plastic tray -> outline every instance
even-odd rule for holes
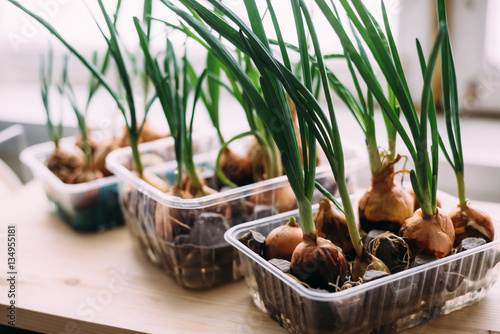
[[[47,196],[50,202],[54,204],[56,213],[67,223],[76,230],[92,232],[107,230],[124,224],[123,218],[118,200],[118,188],[117,183],[118,179],[114,176],[104,178],[89,182],[78,184],[65,184],[46,167],[46,160],[54,150],[55,147],[53,142],[45,142],[45,143],[34,145],[23,150],[20,155],[21,161],[29,167],[35,177],[41,180]],[[60,145],[74,145],[74,138],[66,138],[61,141]]]
[[[194,289],[209,288],[215,285],[241,278],[242,274],[237,253],[224,239],[224,233],[230,227],[235,225],[278,213],[273,203],[279,199],[279,191],[289,185],[286,176],[279,177],[196,199],[182,199],[168,195],[149,185],[125,167],[129,162],[131,154],[129,148],[110,153],[106,161],[107,168],[122,180],[120,189],[121,203],[126,223],[138,244],[140,251],[147,254],[151,261],[159,266],[176,279],[179,284],[185,287]],[[346,168],[350,184],[354,186],[356,176],[367,163],[362,150],[346,146]],[[210,153],[195,156],[195,162],[206,177],[213,175],[213,165],[218,151],[210,151],[210,145],[206,144],[207,149],[198,151]],[[154,166],[150,170],[172,184],[175,177],[176,163],[171,162]],[[317,179],[329,188],[336,186],[327,166],[318,167]],[[167,143],[160,141],[140,145],[141,153],[156,151]],[[165,222],[169,216],[174,216],[186,226],[173,225]],[[265,198],[272,198],[271,202],[262,203]],[[253,202],[249,201],[252,196]]]
[[[274,228],[285,223],[292,215],[299,219],[296,211],[243,224],[232,228],[226,232],[225,239],[238,250],[246,280],[251,296],[258,307],[291,333],[382,333],[399,332],[472,304],[482,299],[497,279],[500,257],[500,241],[498,237],[494,241],[471,250],[455,254],[433,262],[335,293],[330,293],[311,290],[298,283],[294,278],[283,273],[237,240],[252,229],[266,235]],[[459,202],[451,196],[440,192],[439,198],[444,205]],[[495,227],[500,232],[500,220],[494,219]],[[359,198],[352,198],[355,205]]]

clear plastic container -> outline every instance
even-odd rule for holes
[[[77,231],[94,232],[107,230],[115,227],[122,226],[124,222],[118,199],[118,188],[116,175],[85,183],[75,184],[65,184],[47,168],[46,163],[47,159],[54,151],[55,146],[53,142],[47,142],[29,147],[23,150],[20,155],[20,160],[31,169],[33,176],[40,179],[49,200],[54,205],[56,213],[67,223]],[[60,145],[74,145],[74,138],[66,138],[61,141]]]
[[[500,266],[496,265],[500,260],[500,241],[498,237],[493,241],[482,246],[369,282],[335,293],[323,292],[306,288],[290,275],[285,274],[238,240],[251,230],[267,235],[272,229],[287,222],[290,216],[295,216],[298,221],[298,211],[295,211],[243,224],[229,229],[225,235],[225,239],[238,250],[247,285],[254,302],[258,307],[291,333],[376,333],[399,332],[472,304],[480,300],[486,295],[488,290],[496,281]],[[439,197],[443,204],[457,205],[458,200],[441,192]],[[500,231],[500,221],[494,219],[495,228]],[[359,197],[353,197],[353,204],[356,205]]]
[[[176,279],[179,284],[187,288],[204,289],[226,282],[241,278],[242,274],[237,251],[224,240],[224,233],[232,226],[293,209],[285,206],[280,208],[281,191],[287,191],[289,184],[285,176],[232,189],[224,190],[216,194],[194,199],[183,199],[166,194],[146,183],[124,166],[130,165],[131,153],[128,148],[110,153],[106,161],[107,168],[121,179],[120,194],[122,207],[126,223],[138,244],[140,251],[147,254],[151,261],[159,266]],[[195,156],[195,163],[202,172],[202,176],[208,179],[214,174],[213,167],[217,153],[217,143],[199,142],[196,151],[201,152],[209,152]],[[366,159],[362,150],[351,147],[345,147],[347,173],[350,185],[354,187],[357,176],[366,165]],[[167,162],[153,166],[148,170],[173,184],[177,166],[175,162]],[[319,166],[316,178],[326,187],[334,191],[336,186],[328,166]],[[157,151],[165,146],[166,142],[159,141],[140,145],[141,154]],[[322,198],[318,191],[317,199]],[[202,143],[206,148],[200,149]]]

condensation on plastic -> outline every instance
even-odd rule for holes
[[[54,152],[55,146],[53,142],[45,142],[45,143],[34,145],[23,150],[20,154],[20,160],[29,167],[35,177],[41,180],[43,187],[50,202],[54,205],[56,213],[68,224],[76,230],[92,232],[106,230],[123,225],[124,223],[122,214],[118,200],[118,187],[117,183],[118,179],[114,176],[107,177],[84,183],[76,184],[65,184],[47,168],[46,163],[49,156]],[[74,145],[74,138],[65,138],[61,141],[60,145],[64,146]]]
[[[294,211],[236,226],[226,232],[225,239],[238,250],[247,285],[254,303],[263,311],[291,333],[383,333],[398,332],[415,326],[475,303],[485,297],[488,290],[496,281],[500,266],[496,265],[500,260],[500,241],[498,237],[494,241],[473,249],[452,255],[439,260],[342,291],[331,293],[308,289],[291,276],[283,273],[238,240],[251,230],[267,235],[272,229],[287,222],[290,216],[295,216],[299,221],[298,212]],[[451,196],[440,192],[439,198],[444,203],[459,203]],[[500,220],[494,219],[496,231],[500,231]],[[353,203],[357,203],[358,198],[353,198]]]
[[[146,183],[127,167],[131,158],[131,149],[122,149],[111,153],[106,160],[106,167],[121,179],[120,200],[126,223],[138,245],[141,252],[147,254],[150,260],[176,279],[179,284],[187,288],[204,289],[241,278],[242,274],[237,252],[224,239],[224,234],[229,227],[260,218],[279,213],[274,204],[279,200],[279,190],[289,186],[286,176],[279,177],[245,186],[222,191],[216,194],[194,199],[183,199],[166,194]],[[213,176],[213,169],[218,147],[216,137],[210,139],[198,141],[196,145],[196,152],[207,152],[195,156],[195,163],[201,170],[204,177]],[[346,172],[350,185],[354,186],[357,173],[366,166],[366,158],[360,149],[347,146],[345,150],[346,158]],[[174,161],[152,166],[149,170],[173,185],[177,166]],[[336,186],[327,166],[320,166],[317,170],[317,179],[329,188]],[[166,142],[160,141],[152,143],[140,144],[140,150],[143,155],[164,149]],[[315,198],[319,200],[322,196],[318,193]]]

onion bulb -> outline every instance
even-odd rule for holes
[[[366,192],[360,200],[358,209],[361,228],[367,232],[376,229],[387,230],[396,233],[408,218],[412,216],[414,203],[410,195],[401,185],[394,183],[394,165],[399,159],[399,157],[387,165],[382,172],[377,175],[373,176],[371,188]]]
[[[291,261],[291,271],[293,275],[313,288],[331,289],[330,283],[339,287],[344,283],[347,273],[347,262],[341,249],[328,240],[323,238],[312,235],[305,235],[301,243],[294,250]]]
[[[65,147],[57,146],[53,154],[48,158],[47,163],[47,168],[55,174],[62,182],[66,183],[70,183],[70,179],[73,178],[73,173],[78,169],[82,168],[85,164],[85,154],[80,148],[76,146],[71,146]]]
[[[98,146],[98,144],[93,138],[92,133],[93,132],[89,129],[86,130],[87,136],[87,141],[90,147],[92,153],[94,153]],[[79,132],[76,136],[75,145],[83,150],[84,150],[84,140],[81,132]]]
[[[152,141],[160,139],[166,137],[166,136],[159,133],[151,127],[149,122],[146,121],[142,130],[139,137],[139,143],[143,143]],[[122,137],[120,138],[119,143],[120,147],[125,147],[130,146],[129,133],[127,129],[128,128],[124,128]],[[139,129],[140,125],[138,125]]]
[[[364,248],[362,248],[362,252],[361,256],[357,256],[353,264],[351,275],[352,280],[356,281],[363,277],[366,272],[371,270],[378,271],[384,271],[391,275],[391,273],[387,266],[381,260],[374,256],[370,253]]]
[[[199,187],[194,185],[189,177],[186,177],[183,181],[183,189],[182,191],[187,193],[191,198],[198,198],[215,194],[219,193],[218,191],[206,185],[206,180],[201,178]],[[221,202],[203,209],[203,211],[217,213],[225,217],[226,220],[230,220],[232,212],[231,207],[227,202]]]
[[[146,170],[144,170],[142,176],[140,176],[140,178],[149,184],[162,192],[166,193],[169,191],[169,187],[167,183],[162,179],[156,175]]]
[[[248,157],[244,157],[236,153],[228,148],[226,148],[222,153],[220,160],[220,167],[222,171],[227,178],[234,183],[239,186],[250,184],[253,182],[253,174],[252,161]]]
[[[100,171],[105,176],[109,176],[113,174],[106,168],[105,164],[105,160],[108,154],[113,151],[119,148],[119,143],[117,138],[113,137],[111,140],[104,142],[100,144],[95,148],[94,157],[94,168]]]
[[[297,245],[301,243],[303,238],[303,234],[301,229],[292,216],[287,223],[272,230],[265,239],[265,256],[267,260],[273,259],[273,258],[291,261],[292,255]]]
[[[247,153],[246,159],[251,162],[252,173],[253,177],[253,181],[256,182],[264,180],[269,177],[265,174],[265,161],[270,158],[266,152],[262,150],[262,148],[258,141],[254,138],[253,138],[248,148]]]
[[[457,247],[464,238],[471,237],[475,237],[485,239],[488,243],[494,239],[494,227],[490,216],[484,212],[467,203],[467,210],[465,211],[461,209],[460,205],[449,214],[455,230],[455,239],[454,246]]]
[[[163,240],[174,241],[175,234],[176,235],[190,231],[190,226],[183,222],[183,213],[190,213],[190,211],[167,206],[157,203],[155,207],[154,219],[156,234]],[[179,197],[183,199],[190,199],[193,197],[188,192],[181,189],[178,187],[174,186],[169,189],[167,194],[172,196]]]
[[[273,190],[262,192],[263,193],[254,194],[249,197],[249,201],[257,205],[266,205],[273,206],[279,213],[286,212],[293,210],[297,208],[297,200],[294,192],[290,185],[287,185]]]
[[[83,183],[93,181],[104,177],[102,173],[98,170],[90,168],[77,168],[72,174],[68,180],[68,183],[75,184]]]
[[[443,214],[438,207],[435,216],[423,214],[421,209],[417,210],[412,217],[406,220],[405,224],[400,228],[399,235],[406,239],[411,251],[412,258],[420,254],[442,258],[448,255],[452,249],[455,237],[455,230],[452,221],[448,215]]]
[[[340,247],[346,255],[355,252],[350,238],[345,215],[336,208],[332,206],[329,200],[325,198],[319,202],[319,208],[314,218],[314,223],[316,227],[317,236],[330,240],[335,245]]]

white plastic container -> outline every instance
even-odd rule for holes
[[[209,288],[215,285],[241,278],[241,272],[237,253],[224,239],[224,233],[229,227],[278,213],[274,204],[279,198],[279,191],[289,186],[286,176],[276,178],[220,192],[216,194],[194,199],[183,199],[165,194],[143,181],[126,167],[131,159],[131,149],[122,149],[111,153],[106,160],[106,167],[122,180],[120,190],[121,203],[126,223],[138,244],[140,251],[147,254],[151,261],[162,268],[182,286],[195,289]],[[345,147],[347,176],[350,184],[354,186],[357,175],[367,165],[363,150],[351,147]],[[205,178],[213,175],[213,167],[217,154],[217,150],[209,151],[218,145],[204,142],[206,149],[197,148],[197,152],[209,152],[195,156],[195,162]],[[152,167],[148,169],[173,185],[177,163],[171,162]],[[335,190],[335,183],[327,166],[319,166],[317,173],[317,179],[331,189]],[[140,150],[142,154],[156,151],[168,144],[162,140],[152,143],[140,144]],[[271,202],[261,203],[266,198],[272,198]],[[322,198],[318,191],[317,199]],[[174,221],[168,217],[176,216]]]
[[[40,178],[47,196],[50,202],[54,204],[55,212],[67,223],[76,230],[91,232],[107,230],[124,224],[123,218],[118,200],[118,193],[117,178],[112,176],[84,183],[76,184],[65,184],[47,168],[46,163],[49,156],[54,152],[55,146],[53,142],[47,142],[29,147],[23,150],[20,154],[20,160],[30,168],[35,178]],[[60,141],[60,145],[74,145],[74,138],[66,138]]]
[[[258,307],[291,333],[385,333],[398,332],[470,305],[482,299],[486,295],[488,290],[496,281],[499,269],[500,253],[500,241],[497,236],[494,241],[473,249],[463,252],[341,291],[333,293],[323,292],[306,288],[295,279],[279,270],[238,240],[251,230],[267,235],[272,229],[287,222],[290,216],[294,216],[299,221],[298,212],[294,211],[236,226],[226,232],[225,239],[238,250],[247,285],[252,299]],[[439,197],[445,207],[456,204],[459,200],[440,192]],[[496,231],[500,231],[500,220],[494,219]],[[358,198],[353,198],[353,205],[357,205]]]

